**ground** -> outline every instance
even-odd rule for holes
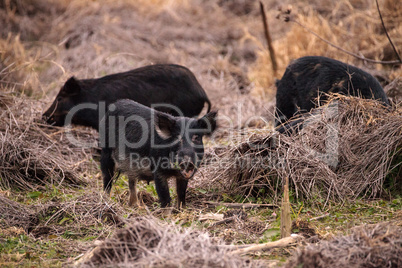
[[[48,107],[65,81],[72,76],[82,79],[97,77],[157,63],[174,63],[186,66],[193,72],[207,93],[214,109],[220,112],[219,130],[214,139],[205,139],[207,158],[229,147],[236,148],[240,136],[271,135],[275,100],[275,79],[279,79],[291,60],[306,55],[318,55],[332,57],[363,68],[375,76],[385,86],[402,74],[401,65],[383,64],[370,64],[343,53],[317,38],[300,25],[304,25],[325,39],[349,51],[379,61],[393,61],[397,59],[381,25],[376,7],[371,1],[289,1],[284,4],[275,0],[263,1],[279,69],[273,70],[265,38],[258,1],[152,0],[125,1],[27,0],[0,1],[0,23],[5,26],[0,31],[0,107],[8,107],[2,130],[2,153],[6,155],[5,141],[10,129],[20,129],[21,122],[36,121]],[[49,128],[38,126],[26,130],[36,136],[29,141],[47,139],[58,159],[43,159],[42,164],[55,170],[59,169],[77,180],[57,183],[58,172],[42,184],[29,181],[24,186],[5,183],[9,172],[2,168],[0,175],[0,196],[3,202],[4,218],[0,218],[0,265],[6,267],[55,267],[73,264],[86,252],[124,226],[128,220],[143,215],[150,215],[175,225],[207,232],[212,238],[237,245],[274,241],[280,238],[280,189],[275,196],[262,192],[256,195],[244,195],[228,191],[219,178],[219,172],[200,171],[189,186],[186,209],[166,215],[158,206],[154,184],[139,183],[140,195],[146,205],[146,210],[127,207],[128,193],[127,178],[123,176],[115,182],[110,199],[103,195],[99,164],[99,152],[92,148],[83,149],[67,142],[64,128]],[[291,189],[292,231],[303,234],[308,241],[327,240],[339,234],[345,234],[354,226],[390,221],[400,227],[402,222],[402,202],[400,188],[384,187],[382,192],[373,197],[362,196],[341,200],[304,199]],[[402,41],[399,34],[402,28],[402,9],[392,0],[379,1],[389,34],[401,54]],[[249,258],[262,260],[277,266],[283,264],[294,252],[295,246],[250,254]],[[96,142],[97,132],[75,126],[75,134],[87,141]],[[250,208],[233,207],[224,203],[235,205],[241,203],[268,204],[273,205]],[[395,168],[390,176],[400,183],[402,173]],[[392,164],[400,167],[400,146],[399,155]],[[288,23],[282,19],[288,12],[291,17]],[[231,217],[231,221],[219,224],[219,220]],[[235,139],[228,138],[231,131],[237,135]],[[171,193],[175,201],[175,192],[172,186]],[[18,152],[24,149],[14,145]],[[45,156],[46,147],[40,147]],[[15,115],[15,124],[11,119]],[[24,180],[23,176],[15,179]]]

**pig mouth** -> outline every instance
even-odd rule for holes
[[[55,126],[61,126],[64,125],[59,122],[60,121],[55,120],[54,116],[52,116],[48,117],[44,115],[43,117],[42,115],[42,120],[48,124],[48,125]]]
[[[50,125],[54,125],[56,123],[53,118],[54,117],[50,116],[43,115],[42,118],[43,121]]]
[[[179,164],[179,169],[181,174],[185,179],[189,179],[193,177],[196,169],[194,164],[190,162],[183,162]]]

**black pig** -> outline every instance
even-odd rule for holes
[[[207,102],[209,113],[211,104],[205,92],[192,72],[185,67],[179,65],[169,64],[157,64],[143,67],[126,72],[114,74],[96,79],[87,79],[79,80],[73,77],[70,78],[61,89],[53,103],[47,111],[43,114],[43,118],[50,124],[60,126],[70,123],[78,125],[88,126],[98,129],[99,121],[102,117],[108,105],[120,99],[131,99],[149,107],[153,104],[163,104],[155,109],[175,115],[183,115],[189,117],[193,117],[199,114]],[[71,122],[66,122],[66,115],[71,112],[70,116]]]
[[[129,187],[130,193],[129,206],[138,206],[138,202],[136,190],[136,184],[138,180],[154,181],[161,207],[169,206],[171,200],[168,185],[168,178],[175,177],[176,181],[178,208],[185,206],[185,198],[188,181],[194,174],[203,157],[204,149],[202,139],[204,135],[209,135],[216,129],[216,112],[210,112],[200,119],[172,116],[145,106],[131,100],[120,100],[109,106],[109,110],[101,121],[99,131],[102,150],[101,155],[101,168],[105,193],[110,194],[115,169],[127,175],[129,180]]]
[[[281,80],[277,81],[276,107],[275,114],[276,118],[275,125],[277,126],[285,122],[299,112],[308,112],[319,105],[315,101],[318,97],[320,102],[326,100],[325,93],[337,93],[341,94],[374,99],[381,101],[386,105],[390,105],[388,99],[383,89],[377,80],[370,74],[358,68],[333,59],[319,56],[307,56],[296,60],[288,66]],[[281,127],[278,131],[286,131],[286,128]]]

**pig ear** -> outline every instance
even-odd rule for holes
[[[203,131],[205,135],[211,135],[215,130],[217,126],[216,119],[217,113],[216,111],[212,111],[203,116],[202,118],[198,119],[198,123],[200,130],[202,130]]]
[[[72,77],[68,79],[63,88],[63,92],[68,96],[76,95],[80,93],[81,89],[81,87],[78,82],[76,78],[74,77]]]
[[[159,112],[155,112],[156,116],[155,129],[159,136],[165,139],[171,138],[173,135],[173,130],[175,126],[175,120],[170,116],[166,114]]]

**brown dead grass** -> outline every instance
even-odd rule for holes
[[[31,205],[27,205],[11,200],[10,198],[0,194],[0,200],[2,204],[0,207],[0,227],[5,228],[17,227],[23,228],[26,233],[36,238],[45,238],[51,235],[60,236],[64,234],[73,238],[85,237],[88,235],[106,238],[116,227],[121,227],[126,224],[129,218],[137,216],[137,214],[132,214],[128,215],[127,211],[117,203],[112,201],[101,192],[93,189],[87,189],[84,193],[69,199],[61,191],[58,196],[53,198],[53,201],[44,202],[40,202]]]
[[[0,87],[7,87],[9,91],[17,91],[22,92],[28,95],[32,94],[33,89],[38,87],[39,82],[36,75],[29,71],[35,61],[32,57],[26,50],[20,40],[20,37],[9,34],[6,39],[0,39]]]
[[[393,170],[400,170],[402,163],[392,160],[400,158],[402,142],[401,128],[402,124],[402,112],[399,106],[390,111],[374,100],[366,100],[350,97],[338,96],[333,102],[317,110],[304,120],[310,121],[299,134],[291,136],[279,135],[268,130],[250,131],[231,138],[231,146],[219,150],[215,148],[208,157],[208,164],[200,171],[211,179],[198,187],[216,187],[231,194],[245,197],[250,196],[270,197],[277,201],[282,190],[282,180],[287,177],[292,181],[295,197],[320,202],[325,206],[329,200],[340,201],[353,200],[359,197],[373,198],[386,193],[384,189],[386,176]],[[394,180],[398,185],[398,175],[394,175]]]
[[[5,188],[13,197],[21,195],[15,189],[44,191],[53,185],[62,193],[60,197],[30,206],[26,206],[0,195],[0,216],[1,226],[28,226],[32,235],[39,239],[46,239],[47,234],[58,235],[69,233],[72,237],[66,243],[89,234],[104,238],[123,223],[129,208],[122,208],[119,203],[102,196],[91,151],[67,142],[65,128],[50,128],[35,122],[69,76],[74,75],[79,78],[92,78],[156,63],[175,63],[185,65],[191,69],[207,92],[215,109],[219,109],[222,123],[218,144],[208,144],[207,158],[217,159],[226,154],[229,167],[233,168],[233,155],[225,153],[247,154],[253,159],[267,158],[264,153],[244,152],[237,145],[246,141],[261,143],[272,134],[266,121],[254,121],[250,124],[259,129],[243,129],[250,116],[261,116],[272,119],[274,82],[265,48],[257,1],[151,0],[128,1],[32,0],[10,0],[11,8],[6,9],[0,4],[0,24],[6,26],[1,29],[0,50],[0,108],[1,149],[0,166],[1,188]],[[227,256],[225,252],[216,249],[216,244],[209,238],[193,236],[193,232],[162,226],[154,222],[144,224],[133,221],[134,226],[122,229],[123,239],[117,235],[101,245],[106,253],[97,261],[107,266],[109,256],[115,256],[121,265],[127,264],[126,258],[137,258],[136,262],[143,265],[206,264],[229,264],[253,266],[250,262]],[[355,52],[360,51],[366,56],[383,59],[391,55],[371,1],[366,0],[289,2],[294,3],[293,16],[324,37]],[[244,197],[256,190],[265,189],[265,194],[279,195],[281,188],[280,179],[268,178],[269,173],[277,177],[279,172],[260,168],[242,169],[243,181],[234,176],[228,178],[229,170],[224,166],[212,173],[207,169],[215,166],[202,168],[189,189],[190,205],[204,208],[203,200],[219,198],[226,190],[231,194],[238,193]],[[298,26],[274,20],[279,1],[264,1],[268,10],[271,30],[280,65],[279,76],[292,59],[309,54],[329,56],[362,66],[360,62],[329,47]],[[357,105],[355,112],[364,111],[355,118],[367,133],[344,131],[353,153],[366,150],[368,154],[374,150],[379,158],[368,158],[367,163],[379,163],[378,167],[368,166],[375,176],[389,170],[388,157],[399,137],[384,145],[392,135],[386,136],[382,144],[371,135],[378,130],[380,139],[390,121],[400,125],[400,114],[384,115],[383,110],[366,110],[366,105]],[[328,180],[341,175],[321,164],[305,158],[304,149],[297,146],[298,135],[295,141],[281,137],[281,157],[285,155],[293,169],[281,171],[281,175],[292,174],[299,195],[317,189],[326,197],[336,193]],[[399,39],[401,11],[393,0],[385,0],[383,14],[394,42],[400,47]],[[232,242],[231,229],[247,229],[243,235],[258,240],[266,225],[251,221],[236,222],[228,229],[221,225],[221,236]],[[145,231],[157,237],[158,246],[126,251],[132,241],[135,245],[145,245],[148,241],[136,238],[134,230],[145,226]],[[375,183],[369,180],[368,185],[356,185],[357,190],[345,181],[345,193],[353,197],[363,188],[381,191],[383,176]],[[86,129],[73,128],[73,136],[84,141],[96,141],[96,134]],[[348,176],[359,174],[362,168],[352,162],[359,159],[355,154],[344,163],[350,163]],[[399,76],[401,70],[375,66],[388,79]],[[70,185],[86,186],[85,192],[79,192],[73,197],[67,197],[64,192],[80,191]],[[23,95],[41,96],[48,95],[40,101],[35,101]],[[235,129],[238,135],[230,139],[227,135],[231,130],[227,125]],[[197,188],[223,191],[200,194]],[[117,255],[107,255],[111,250],[108,245],[115,246]],[[371,137],[377,143],[373,147],[366,141]],[[319,134],[310,133],[314,144]],[[192,223],[197,217],[190,215],[187,220]],[[395,130],[394,126],[389,127],[388,134]],[[187,213],[183,212],[178,217],[185,218]],[[188,245],[188,240],[199,246]],[[368,115],[374,115],[370,124]],[[357,123],[346,121],[355,127]]]
[[[25,190],[45,189],[48,186],[72,185],[74,186],[85,185],[87,181],[83,174],[89,172],[93,166],[89,163],[90,159],[91,149],[87,149],[81,148],[80,144],[71,144],[66,137],[68,132],[61,128],[52,128],[41,124],[40,113],[38,110],[40,103],[24,97],[15,97],[9,94],[3,103],[2,111],[0,115],[0,149],[1,153],[0,160],[0,187],[3,189],[15,188]],[[71,131],[72,137],[83,142],[95,143],[94,136],[90,131],[83,129],[78,129],[78,131]]]
[[[342,1],[320,1],[316,3],[295,2],[290,15],[292,20],[296,20],[326,40],[349,51],[374,60],[397,60],[397,59],[382,28],[378,13],[374,1],[346,0]],[[331,57],[369,70],[374,74],[385,74],[388,82],[402,75],[402,69],[397,67],[391,69],[389,65],[381,65],[365,64],[360,60],[343,53],[317,38],[300,26],[291,22],[287,23],[277,19],[276,23],[286,24],[288,28],[286,34],[273,42],[278,62],[278,73],[276,77],[273,75],[270,57],[266,50],[259,51],[257,61],[250,73],[252,80],[256,81],[255,94],[272,98],[275,94],[275,90],[271,87],[274,83],[276,78],[280,78],[288,64],[293,60],[303,56],[312,55],[317,55]],[[402,31],[402,9],[397,0],[388,0],[384,3],[380,1],[380,7],[388,32],[401,55],[402,39],[399,33]],[[275,16],[274,12],[270,11],[271,16]]]
[[[310,244],[302,249],[298,249],[292,258],[284,267],[300,267],[301,264],[304,268],[317,267],[400,267],[402,264],[402,228],[394,223],[385,223],[359,226],[351,230],[350,235],[338,236],[329,241],[322,241],[316,244]]]
[[[147,217],[139,217],[132,220],[130,225],[116,232],[115,234],[93,250],[85,255],[78,263],[78,267],[91,267],[95,266],[100,267],[125,267],[129,266],[142,267],[267,267],[262,262],[244,259],[236,256],[230,255],[227,249],[219,247],[223,242],[214,241],[205,233],[193,230],[191,228],[181,229],[171,224],[163,224],[156,219]]]
[[[0,193],[0,198],[1,206],[0,210],[1,214],[0,219],[0,227],[5,228],[10,228],[14,227],[22,228],[26,231],[39,222],[36,219],[33,212],[28,207],[18,203],[18,202],[11,200],[7,197]]]

